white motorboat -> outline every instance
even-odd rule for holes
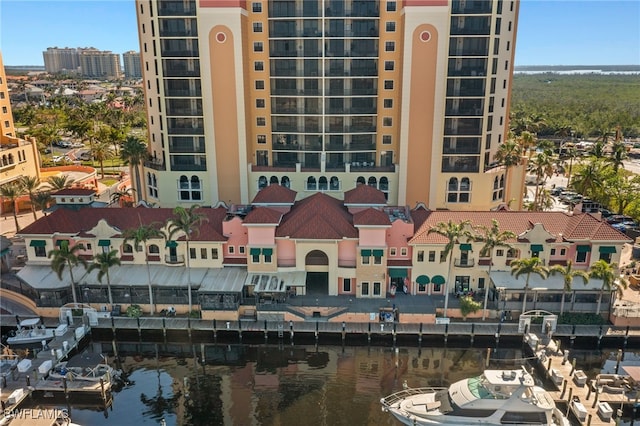
[[[482,375],[458,381],[448,388],[407,388],[381,399],[382,410],[391,414],[406,425],[501,425],[510,424],[527,425],[570,426],[569,421],[557,407],[551,395],[544,389],[535,385],[533,377],[525,369],[520,370],[485,370]]]
[[[64,378],[73,381],[77,381],[98,382],[102,379],[105,384],[110,383],[113,378],[118,376],[118,372],[109,365],[101,354],[91,353],[86,352],[77,355],[66,361],[56,364],[53,369],[49,372],[49,380],[60,380]]]
[[[44,324],[42,324],[40,318],[31,318],[20,321],[17,330],[9,332],[7,339],[7,344],[12,345],[19,345],[41,343],[43,340],[48,342],[54,338],[54,329],[50,328],[45,328]]]

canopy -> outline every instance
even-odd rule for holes
[[[517,278],[509,272],[505,271],[492,271],[490,277],[496,288],[503,288],[513,290],[520,290],[524,289],[526,281],[526,273]],[[545,279],[536,274],[531,274],[529,280],[529,289],[532,290],[539,288],[562,291],[564,288],[564,277],[560,274],[550,275]],[[577,291],[590,290],[590,291],[602,289],[602,279],[590,278],[586,286],[583,284],[582,279],[578,278],[573,281],[572,289]]]
[[[416,278],[416,282],[419,284],[424,285],[429,284],[430,280],[428,276],[424,275],[421,275]]]
[[[446,280],[445,279],[443,276],[439,275],[435,275],[432,279],[431,281],[433,284],[440,285],[444,284]]]
[[[405,268],[390,268],[389,271],[389,276],[392,278],[402,278],[407,277],[407,269]]]

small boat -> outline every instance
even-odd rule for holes
[[[544,389],[535,385],[533,377],[523,368],[522,370],[485,370],[482,375],[453,383],[449,388],[407,388],[381,399],[382,411],[390,413],[405,425],[499,425],[510,424],[527,425],[570,426],[569,421],[557,407],[551,395]]]
[[[18,364],[21,358],[16,354],[8,347],[0,344],[0,347],[2,350],[0,354],[0,377],[6,377],[12,374],[12,371],[16,369]]]
[[[84,353],[76,355],[69,360],[56,364],[53,369],[49,372],[49,380],[61,380],[64,378],[71,381],[77,381],[98,382],[102,379],[104,383],[110,383],[113,378],[118,376],[118,372],[107,363],[103,355],[95,353],[84,352]]]
[[[40,318],[31,318],[20,321],[17,330],[9,332],[7,339],[7,344],[12,345],[17,345],[32,344],[36,343],[41,344],[42,340],[48,342],[54,338],[54,333],[55,329],[49,328],[45,328],[44,324],[42,324]]]

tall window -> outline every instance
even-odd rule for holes
[[[198,176],[193,175],[190,179],[185,175],[181,175],[178,184],[179,200],[184,201],[202,201],[203,190],[201,182]]]

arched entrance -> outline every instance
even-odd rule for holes
[[[329,281],[328,277],[329,273],[329,262],[328,257],[322,250],[313,250],[305,256],[305,270],[307,271],[306,286],[306,295],[328,295],[329,291]]]

